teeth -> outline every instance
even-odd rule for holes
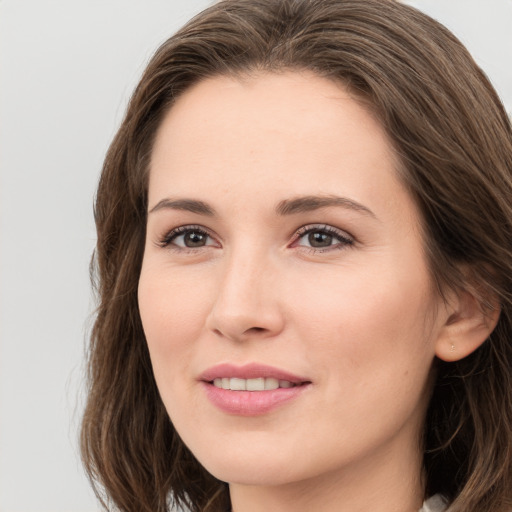
[[[246,390],[246,379],[232,378],[230,380],[230,389],[233,390]]]
[[[261,391],[265,389],[265,379],[263,378],[256,378],[252,379],[247,379],[246,382],[246,387],[245,389],[249,391]]]
[[[235,390],[239,391],[241,390],[254,391],[273,390],[279,388],[289,388],[295,386],[292,382],[284,380],[280,380],[273,378],[255,378],[251,379],[229,378],[216,378],[213,382],[213,386],[227,390]]]
[[[265,390],[271,390],[279,388],[279,382],[277,379],[273,378],[266,378],[265,381]]]

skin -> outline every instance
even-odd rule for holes
[[[454,312],[434,293],[423,248],[419,214],[412,199],[397,177],[397,161],[386,135],[377,120],[340,85],[309,73],[259,74],[242,79],[219,77],[207,79],[184,93],[162,121],[153,150],[149,184],[147,238],[139,288],[139,306],[158,388],[176,430],[201,463],[217,478],[229,482],[234,512],[288,511],[385,512],[417,512],[423,500],[420,435],[428,400],[434,355],[446,349],[446,328],[454,322]],[[198,376],[213,365],[227,362],[239,365],[255,362],[271,365],[308,378],[312,385],[296,399],[265,415],[245,418],[218,410],[206,397]],[[283,214],[275,210],[279,204],[304,196],[348,198],[352,203]],[[194,212],[165,200],[200,200],[216,213]],[[197,247],[186,247],[198,225],[206,233]],[[324,239],[324,247],[312,247],[305,226]],[[187,237],[172,234],[176,228],[190,226]],[[325,237],[325,225],[337,230],[331,239]]]

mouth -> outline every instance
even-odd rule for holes
[[[290,388],[301,385],[301,383],[295,383],[288,380],[281,380],[271,377],[265,377],[245,379],[233,377],[219,377],[209,382],[216,387],[224,390],[241,391],[268,391],[283,388]]]
[[[274,390],[280,388],[290,388],[312,382],[307,378],[299,376],[282,369],[275,367],[258,363],[252,363],[240,366],[228,363],[224,363],[212,367],[205,371],[200,375],[199,380],[211,384],[216,387],[227,390],[246,391],[257,391]]]
[[[240,366],[228,364],[217,365],[202,373],[200,380],[208,398],[213,404],[224,413],[241,416],[256,416],[268,413],[292,401],[311,388],[312,381],[277,368],[260,364],[252,363],[248,365]]]

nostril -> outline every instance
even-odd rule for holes
[[[250,333],[255,333],[262,332],[266,331],[266,329],[261,327],[252,327],[245,332]]]

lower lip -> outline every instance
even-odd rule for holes
[[[224,412],[235,415],[244,416],[255,416],[265,414],[274,410],[296,398],[311,386],[309,383],[296,386],[289,388],[279,388],[274,390],[258,391],[235,391],[219,388],[208,382],[202,382],[203,387],[209,400],[218,408]]]

